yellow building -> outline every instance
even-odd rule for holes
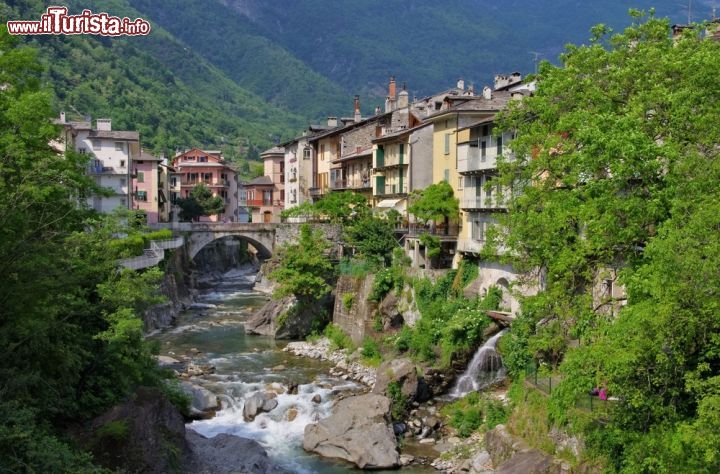
[[[493,91],[486,87],[482,94],[455,106],[440,111],[427,117],[426,121],[433,123],[433,183],[444,181],[448,182],[453,189],[456,197],[462,201],[464,197],[466,178],[458,172],[458,144],[470,142],[471,127],[481,121],[490,119],[507,106],[512,94],[506,91]],[[468,213],[461,205],[459,222],[453,228],[458,235],[458,240],[464,241],[471,227]],[[453,261],[455,266],[459,260],[456,256]]]

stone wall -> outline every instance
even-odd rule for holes
[[[341,241],[342,235],[342,228],[339,224],[317,223],[310,224],[313,230],[320,230],[333,245],[332,252],[332,257],[339,257],[342,253]],[[287,243],[296,243],[299,237],[301,225],[285,223],[277,225],[275,237],[275,249]]]
[[[368,297],[371,293],[374,280],[374,274],[363,277],[340,276],[336,285],[336,293],[333,314],[333,323],[339,327],[348,334],[355,344],[361,344],[367,333],[372,329],[373,321],[378,306],[376,302],[368,301]],[[343,296],[352,294],[352,306],[347,309]]]

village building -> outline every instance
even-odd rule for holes
[[[140,156],[140,140],[139,133],[135,131],[118,131],[112,130],[112,119],[97,119],[93,128],[90,119],[79,121],[66,121],[66,116],[63,111],[56,122],[63,127],[61,139],[65,150],[72,150],[82,154],[90,155],[87,172],[94,180],[97,185],[110,191],[110,195],[95,195],[88,198],[87,205],[98,212],[103,213],[109,213],[119,208],[124,209],[131,209],[131,162]]]
[[[163,192],[161,196],[161,185],[159,177],[158,169],[162,159],[154,156],[146,151],[141,149],[139,156],[131,161],[131,209],[141,211],[146,215],[146,224],[154,224],[161,222],[159,209],[167,203]]]
[[[225,162],[220,151],[202,150],[194,148],[175,155],[172,161],[172,166],[175,170],[174,176],[171,177],[171,190],[176,200],[189,198],[192,190],[199,184],[203,184],[209,188],[214,196],[220,196],[226,205],[224,211],[220,215],[203,216],[198,219],[202,222],[234,222],[238,221],[237,184],[237,175],[234,169]]]

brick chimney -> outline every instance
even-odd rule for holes
[[[111,119],[97,119],[96,122],[96,130],[101,131],[112,131],[111,123]]]
[[[395,110],[397,97],[395,77],[394,76],[390,76],[389,84],[388,89],[388,96],[386,100],[385,112],[390,112]]]
[[[355,95],[354,100],[354,120],[356,123],[361,121],[360,102],[360,100],[359,95]]]

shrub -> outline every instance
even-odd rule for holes
[[[341,329],[337,325],[333,324],[329,324],[324,331],[324,335],[330,340],[331,344],[331,349],[335,350],[338,349],[349,349],[354,347],[352,341],[348,335]]]
[[[375,365],[379,363],[382,359],[382,355],[379,347],[376,341],[370,337],[366,337],[363,342],[362,353],[363,359],[371,365]]]
[[[388,386],[387,392],[391,402],[391,416],[394,421],[402,420],[405,416],[409,405],[409,401],[406,396],[402,393],[401,386],[397,381],[393,381]]]
[[[394,285],[393,271],[389,268],[385,268],[376,273],[371,293],[368,298],[371,301],[379,302],[393,289]]]
[[[342,295],[342,301],[344,308],[348,311],[352,309],[354,301],[354,294],[350,293],[346,293]]]
[[[402,330],[401,330],[399,335],[395,341],[395,349],[401,352],[405,352],[409,350],[413,336],[413,330],[407,326],[403,326]]]

